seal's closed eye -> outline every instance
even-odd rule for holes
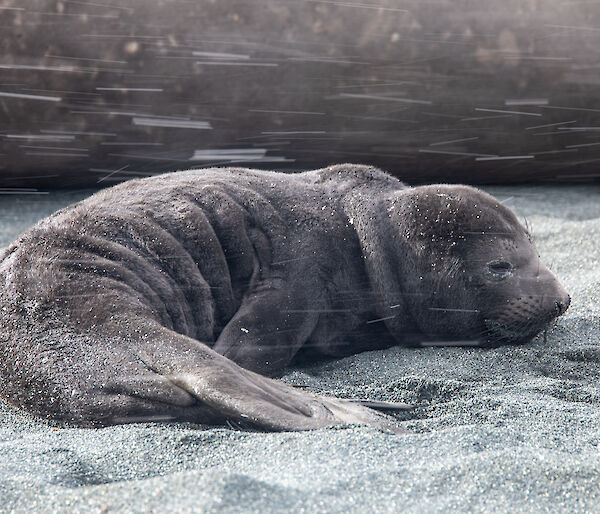
[[[506,278],[511,275],[513,270],[513,266],[510,262],[502,260],[495,260],[488,263],[487,266],[489,272],[494,279],[501,280]]]

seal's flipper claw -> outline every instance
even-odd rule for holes
[[[373,409],[380,411],[402,411],[411,410],[415,408],[415,406],[410,404],[395,402],[390,402],[374,400],[364,399],[348,399],[349,402],[358,404],[368,408]]]
[[[320,398],[328,409],[334,414],[339,421],[335,424],[365,424],[377,427],[383,430],[397,434],[407,433],[408,432],[393,419],[379,413],[355,402],[334,398]]]

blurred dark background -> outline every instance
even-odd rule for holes
[[[598,181],[600,154],[600,4],[574,0],[210,0],[110,0],[86,1],[0,0],[0,188],[96,187],[176,169],[231,165],[290,170],[309,169],[343,161],[377,165],[411,183],[438,181],[482,184],[551,181]]]

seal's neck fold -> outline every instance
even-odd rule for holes
[[[385,323],[388,329],[396,339],[401,339],[403,334],[409,332],[412,325],[402,290],[401,274],[403,266],[402,257],[397,250],[400,234],[392,225],[388,209],[391,201],[385,194],[373,191],[368,188],[357,188],[343,198],[342,204],[349,221],[353,226],[359,240],[367,274],[376,303],[373,307],[381,322]]]

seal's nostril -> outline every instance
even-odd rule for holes
[[[566,299],[558,301],[555,302],[556,308],[557,306],[558,316],[559,316],[565,313],[568,308],[570,304],[571,299],[570,296],[567,296]]]

